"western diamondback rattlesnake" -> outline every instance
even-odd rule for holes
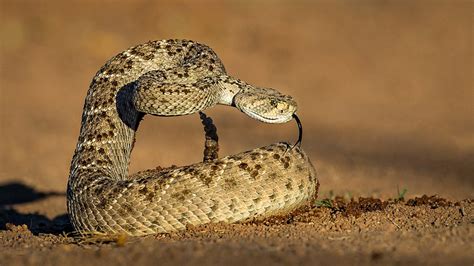
[[[67,192],[68,213],[75,229],[82,233],[96,233],[142,235],[183,229],[187,226],[215,222],[234,222],[286,213],[304,204],[316,196],[318,183],[313,166],[300,147],[288,148],[288,144],[279,143],[219,159],[211,159],[193,165],[162,170],[151,170],[128,177],[128,166],[137,128],[145,113],[161,116],[175,116],[195,113],[217,104],[234,106],[251,117],[267,123],[282,123],[290,120],[296,109],[296,104],[291,97],[283,95],[274,90],[256,87],[227,75],[223,65],[215,53],[207,46],[188,40],[165,40],[150,42],[133,47],[113,57],[100,69],[93,79],[86,97],[78,143],[72,160]]]

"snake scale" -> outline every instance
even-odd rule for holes
[[[185,229],[189,225],[223,222],[229,223],[264,218],[272,215],[285,214],[305,204],[316,197],[319,184],[313,167],[309,159],[299,146],[291,148],[287,143],[277,143],[218,159],[209,160],[188,166],[149,170],[128,177],[128,167],[137,129],[144,115],[173,116],[192,114],[218,104],[233,106],[254,119],[270,123],[283,123],[291,120],[296,110],[296,104],[293,99],[272,89],[256,87],[227,75],[224,66],[214,51],[206,45],[187,40],[161,40],[152,41],[132,47],[110,59],[97,73],[92,81],[85,100],[79,138],[71,164],[67,193],[67,206],[71,223],[77,232],[90,233],[141,235],[168,232]]]

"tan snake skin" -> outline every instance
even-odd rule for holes
[[[217,104],[234,106],[252,118],[269,123],[281,123],[289,121],[296,110],[296,104],[293,99],[274,90],[255,87],[228,75],[216,54],[207,46],[188,40],[163,40],[150,42],[133,47],[115,56],[100,69],[93,79],[86,97],[79,138],[71,165],[67,193],[68,212],[75,230],[81,233],[95,233],[141,235],[181,230],[190,225],[220,222],[234,222],[262,218],[277,214],[284,214],[299,207],[316,197],[318,184],[313,166],[300,147],[291,148],[287,143],[279,143],[219,159],[210,160],[188,166],[158,170],[149,170],[128,177],[128,166],[137,128],[144,115],[172,116],[196,113]]]

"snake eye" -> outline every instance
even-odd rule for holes
[[[270,103],[273,107],[277,107],[278,103],[279,102],[275,99],[271,99],[270,102]]]

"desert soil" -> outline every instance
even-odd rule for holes
[[[474,265],[474,156],[472,15],[472,1],[260,1],[144,1],[104,2],[82,1],[0,1],[0,265],[99,265],[110,264],[211,265],[280,264],[284,265],[369,264],[411,264]],[[220,55],[229,73],[254,84],[276,88],[295,97],[299,105],[298,113],[304,125],[303,148],[315,164],[321,185],[318,201],[287,216],[238,224],[217,224],[191,228],[181,232],[137,238],[123,236],[99,237],[82,237],[74,234],[66,215],[65,194],[69,164],[77,140],[84,97],[91,78],[106,60],[125,48],[150,39],[187,38],[208,44]],[[130,168],[131,172],[163,166],[188,164],[202,160],[203,132],[198,115],[172,118],[146,117],[139,130]],[[216,107],[208,111],[218,128],[222,156],[280,141],[294,141],[297,132],[295,124],[269,125],[259,123],[228,107]]]

